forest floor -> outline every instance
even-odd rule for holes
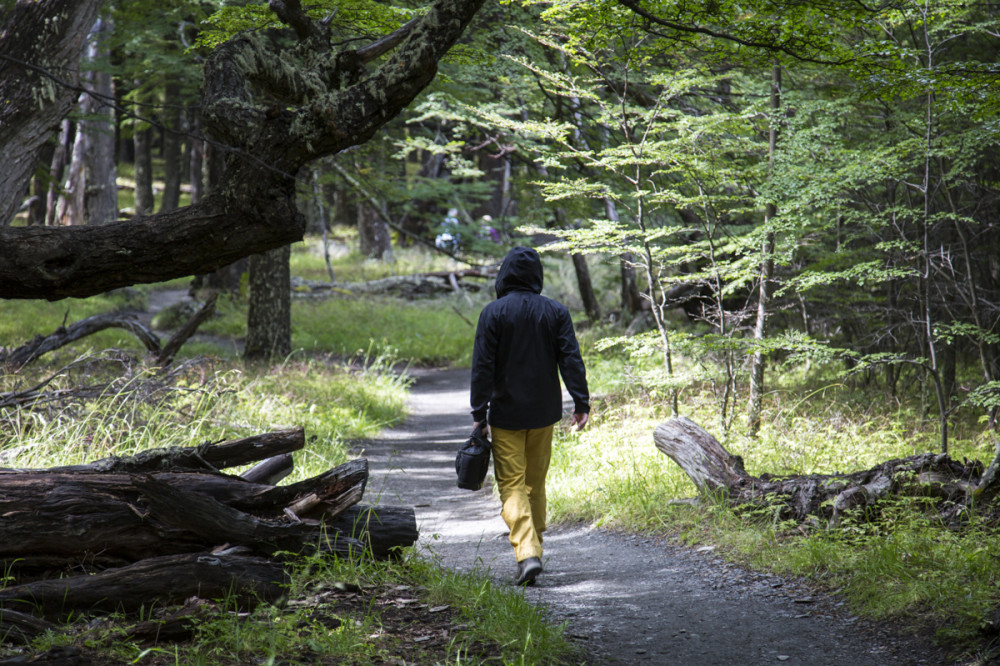
[[[568,635],[580,648],[587,664],[683,664],[687,666],[782,663],[833,666],[940,664],[956,663],[925,637],[908,635],[899,628],[850,616],[843,601],[801,580],[794,580],[741,568],[713,554],[711,547],[689,548],[667,539],[620,534],[582,525],[551,526],[545,537],[544,571],[534,587],[524,589],[528,599],[547,608],[555,622],[567,621]],[[469,369],[416,370],[408,420],[357,451],[370,460],[371,475],[365,501],[415,506],[420,534],[417,551],[451,569],[483,571],[503,585],[514,579],[515,563],[504,523],[499,516],[499,500],[487,489],[474,493],[455,487],[454,455],[472,427],[467,404]]]

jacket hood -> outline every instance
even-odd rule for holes
[[[497,276],[495,286],[498,298],[503,296],[512,291],[525,290],[540,294],[543,286],[543,270],[539,255],[534,249],[520,246],[510,250],[504,259]]]

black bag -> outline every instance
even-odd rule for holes
[[[476,426],[469,438],[457,454],[456,459],[457,484],[459,488],[470,490],[481,490],[489,467],[491,452],[491,443],[483,434],[481,426]]]

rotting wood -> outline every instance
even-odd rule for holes
[[[848,512],[862,520],[875,518],[878,500],[890,496],[923,497],[934,503],[943,519],[950,522],[961,519],[974,499],[981,502],[996,495],[995,488],[977,495],[984,468],[978,461],[959,463],[945,454],[928,453],[884,462],[868,470],[845,474],[826,474],[773,476],[768,474],[753,476],[744,471],[742,459],[729,453],[712,435],[687,418],[678,417],[661,424],[654,431],[654,442],[657,448],[676,462],[688,475],[701,493],[723,498],[730,504],[769,507],[778,518],[799,521],[822,519],[836,525]]]
[[[272,601],[284,593],[288,578],[281,563],[257,556],[247,555],[230,550],[218,553],[208,552],[187,553],[149,558],[133,564],[92,574],[77,575],[10,586],[0,590],[0,605],[3,609],[26,613],[42,613],[45,617],[62,618],[74,611],[132,612],[149,605],[155,600],[165,604],[181,603],[190,597],[219,598],[228,596],[244,607],[251,607],[259,601]]]
[[[342,535],[328,523],[360,498],[367,479],[367,461],[358,458],[315,477],[286,486],[271,486],[247,482],[239,477],[201,472],[166,472],[144,475],[118,473],[10,472],[0,474],[0,564],[20,570],[49,569],[60,557],[64,563],[88,561],[97,567],[122,564],[157,555],[207,549],[223,543],[244,544],[265,555],[281,549],[296,552],[320,548],[332,552],[362,554],[362,544],[346,534]],[[299,517],[311,520],[289,523],[283,509],[311,493],[322,498],[313,511]]]
[[[409,506],[379,505],[375,506],[358,504],[349,508],[329,523],[330,527],[361,541],[374,558],[383,559],[394,556],[400,552],[401,548],[416,542],[418,538],[414,508]]]
[[[110,456],[87,464],[48,468],[47,472],[75,472],[136,473],[166,470],[215,471],[248,464],[300,450],[305,446],[304,428],[296,427],[218,443],[207,442],[196,447],[168,447],[145,450],[130,456]]]
[[[8,609],[0,608],[0,642],[9,642],[19,644],[26,644],[39,635],[50,630],[56,630],[58,626],[27,613]]]
[[[355,459],[311,478],[280,487],[270,484],[292,468],[290,452],[304,446],[304,430],[295,428],[222,443],[147,452],[134,456],[111,458],[85,465],[43,470],[0,469],[0,567],[15,583],[0,591],[0,627],[6,627],[12,639],[23,643],[47,628],[48,620],[62,620],[72,612],[132,612],[138,608],[175,604],[190,598],[234,598],[246,606],[281,595],[287,568],[297,561],[296,554],[328,553],[340,556],[390,558],[415,542],[418,536],[413,508],[359,506],[369,477],[367,459]],[[181,613],[165,624],[140,627],[136,636],[164,631],[184,635],[192,618]],[[221,473],[217,469],[262,459],[266,462],[245,473],[249,478]]]

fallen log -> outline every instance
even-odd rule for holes
[[[197,330],[201,324],[214,314],[218,293],[212,293],[206,301],[178,331],[174,333],[168,341],[156,355],[156,361],[162,368],[171,364],[178,351]]]
[[[56,625],[26,613],[13,610],[0,608],[0,642],[8,642],[20,644],[25,644],[44,632],[57,629]]]
[[[109,458],[95,463],[47,470],[0,470],[0,568],[17,583],[0,590],[0,628],[21,642],[47,628],[43,621],[34,622],[26,613],[61,619],[71,612],[130,611],[157,604],[176,604],[190,597],[218,598],[232,594],[245,605],[280,596],[291,554],[320,552],[357,557],[389,558],[418,539],[413,508],[359,506],[369,477],[366,459],[353,460],[311,478],[284,486],[270,485],[292,468],[289,452],[304,446],[304,432],[299,428],[217,444],[144,452],[135,456]],[[265,463],[245,473],[248,478],[220,473],[218,469],[263,459]],[[180,617],[166,631],[186,632],[188,623]]]
[[[766,474],[757,477],[746,473],[741,457],[731,454],[709,433],[687,418],[678,417],[661,424],[654,431],[654,442],[657,448],[676,462],[691,479],[700,493],[721,498],[732,505],[766,506],[774,510],[778,518],[799,521],[821,519],[835,525],[848,511],[864,520],[875,515],[871,510],[879,500],[890,495],[932,498],[944,520],[951,521],[962,515],[974,495],[984,469],[978,461],[959,463],[945,454],[928,453],[882,463],[868,470],[845,474],[824,474],[777,476]]]
[[[416,542],[419,536],[416,525],[414,507],[380,505],[374,506],[357,504],[351,507],[328,523],[330,527],[361,542],[374,559],[385,559],[397,555],[402,548]]]
[[[262,461],[240,475],[245,481],[256,483],[265,483],[273,486],[290,474],[294,466],[294,461],[290,453],[285,453],[268,458]]]
[[[248,464],[303,449],[305,442],[304,428],[297,427],[252,436],[220,443],[207,443],[194,447],[170,447],[145,450],[130,456],[111,456],[85,464],[47,468],[46,472],[66,472],[133,473],[154,472],[168,469],[174,471],[214,471]]]
[[[193,596],[204,598],[231,598],[243,607],[251,607],[260,601],[272,601],[286,592],[287,576],[281,563],[229,550],[217,553],[207,552],[189,553],[149,558],[124,567],[110,569],[91,575],[80,575],[10,586],[0,590],[0,607],[4,612],[39,613],[46,617],[61,618],[74,611],[133,612],[157,602],[165,604],[178,604]]]
[[[49,472],[0,473],[0,564],[21,570],[50,568],[61,559],[66,563],[85,561],[96,567],[115,566],[149,557],[202,550],[227,542],[247,545],[264,554],[279,550],[306,551],[321,543],[325,523],[361,499],[367,479],[367,461],[361,458],[290,486],[269,486],[222,474],[163,472],[149,475]],[[361,544],[345,535],[330,534],[322,539],[332,544],[324,547],[334,552],[362,552]],[[286,508],[311,495],[320,499],[314,508],[293,521],[286,515]]]

